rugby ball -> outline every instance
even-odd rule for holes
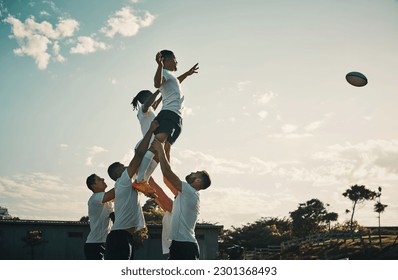
[[[365,86],[368,82],[366,76],[359,72],[351,72],[347,74],[346,77],[347,82],[352,85],[357,87],[361,87]]]

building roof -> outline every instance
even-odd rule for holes
[[[44,225],[42,224],[51,225],[80,225],[84,226],[89,224],[88,222],[72,221],[47,220],[26,220],[16,219],[5,219],[1,220],[0,218],[0,224],[19,224],[40,225]],[[203,224],[198,223],[195,228],[204,229],[216,229],[221,230],[223,229],[223,225]],[[148,227],[152,227],[154,228],[163,226],[160,224],[147,224]]]

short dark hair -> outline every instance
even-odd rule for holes
[[[91,174],[91,175],[87,177],[86,182],[87,187],[91,190],[92,190],[92,185],[95,184],[96,174]]]
[[[202,171],[202,189],[207,189],[211,184],[211,180],[209,175],[207,171]]]
[[[134,98],[131,103],[133,106],[134,110],[137,110],[138,108],[138,101],[141,104],[143,104],[146,100],[148,97],[148,96],[152,95],[152,92],[149,90],[141,90]]]
[[[116,174],[115,169],[121,165],[123,165],[119,162],[115,162],[113,163],[109,166],[107,171],[110,178],[115,181],[118,179],[118,174]]]
[[[175,56],[173,52],[169,50],[163,50],[160,52],[162,56],[162,58],[166,59],[164,58],[174,58]]]

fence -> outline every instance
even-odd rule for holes
[[[322,234],[322,233],[310,235],[304,238],[299,238],[285,241],[281,243],[281,251],[285,251],[291,248],[296,246],[309,245],[323,245],[327,242],[336,241],[342,240],[345,244],[349,240],[355,241],[357,238],[361,243],[363,245],[369,244],[371,245],[374,240],[378,240],[380,236],[372,235],[371,232],[367,233],[345,231],[346,232],[333,232],[326,234]]]

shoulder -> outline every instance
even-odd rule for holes
[[[103,192],[96,192],[98,193],[93,193],[88,202],[88,204],[102,204],[102,200],[105,193]]]
[[[166,69],[163,69],[163,76],[166,80],[172,77],[175,77],[173,73],[170,71]]]
[[[116,184],[116,186],[120,186],[131,185],[131,177],[130,179],[127,169],[127,167],[123,172],[121,176],[117,179]]]
[[[182,181],[182,193],[197,193],[197,190],[192,187],[191,185],[184,181]]]

